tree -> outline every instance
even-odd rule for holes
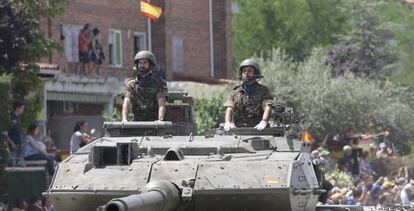
[[[351,36],[333,48],[329,53],[326,63],[331,66],[333,75],[338,76],[342,76],[348,72],[352,72],[357,76],[378,78],[386,76],[383,68],[387,65],[394,63],[397,59],[387,47],[384,37],[381,37],[380,28],[379,30],[378,23],[374,16],[365,12],[359,24],[358,30]]]
[[[0,112],[0,118],[2,121],[0,125],[0,193],[4,193],[3,187],[5,187],[4,169],[7,165],[9,159],[9,155],[6,149],[6,147],[4,141],[6,140],[7,136],[7,131],[9,128],[9,122],[5,120],[9,119],[9,117],[7,112]],[[9,103],[10,103],[10,97],[11,85],[12,77],[9,75],[0,75],[0,96],[2,96],[2,99],[0,105],[0,110],[3,111],[7,111]]]
[[[414,14],[412,5],[406,3],[390,1],[385,5],[377,10],[380,22],[385,23],[389,28],[389,32],[392,36],[390,41],[394,43],[394,47],[393,51],[397,52],[398,58],[399,59],[395,66],[391,80],[394,81],[413,86],[414,84],[414,67],[413,63],[414,53]]]
[[[369,0],[357,1],[352,0],[343,6],[348,6],[348,10],[352,17],[349,21],[353,23],[355,29],[351,36],[343,36],[342,41],[332,49],[329,53],[326,63],[332,67],[332,72],[334,76],[342,76],[347,72],[351,72],[355,75],[360,77],[383,78],[390,76],[395,70],[395,65],[398,61],[398,53],[394,49],[395,47],[393,31],[390,26],[383,21],[381,23],[378,11],[381,8],[389,4],[382,1],[373,1]]]
[[[369,55],[370,51],[374,55],[385,54],[384,59],[379,66],[384,66],[380,69],[373,69],[375,74],[383,74],[391,80],[397,82],[401,82],[408,85],[413,85],[414,79],[414,65],[411,63],[414,56],[414,30],[414,14],[412,5],[403,1],[371,0],[348,0],[343,2],[342,7],[349,15],[349,21],[356,36],[359,31],[366,31],[375,32],[373,41],[365,43],[372,43],[376,50],[383,51],[379,52],[365,48],[365,52]],[[334,54],[339,54],[346,55],[346,53],[339,51],[346,51],[347,47],[351,47],[354,51],[358,47],[357,43],[353,45],[348,42],[352,39],[348,37],[343,40],[341,47],[336,48]],[[371,24],[363,24],[368,21]],[[349,63],[354,60],[350,58]],[[367,31],[364,27],[369,27]],[[375,64],[370,67],[377,66]],[[375,40],[380,42],[375,43]],[[357,58],[358,56],[352,57]]]
[[[2,32],[0,35],[0,56],[0,72],[13,73],[17,71],[21,71],[21,64],[25,64],[29,65],[39,61],[42,58],[47,55],[50,50],[59,46],[56,42],[45,37],[40,28],[39,21],[42,18],[50,18],[62,12],[67,3],[67,0],[28,0],[24,1],[10,0],[0,0],[0,12],[1,16],[0,23],[0,29]],[[27,66],[29,71],[33,66]]]
[[[0,90],[2,98],[0,102],[0,115],[2,122],[0,125],[0,131],[2,135],[0,138],[0,177],[3,176],[5,166],[7,162],[3,142],[5,134],[2,132],[7,131],[6,119],[9,119],[8,112],[11,107],[11,103],[10,96],[14,100],[18,100],[25,101],[25,113],[22,120],[23,128],[31,122],[35,120],[35,115],[40,109],[41,104],[39,95],[41,86],[41,82],[37,75],[39,68],[35,63],[48,54],[53,49],[59,49],[59,45],[52,40],[45,37],[40,28],[39,21],[42,18],[49,18],[62,13],[67,4],[67,0],[0,0]],[[0,194],[3,190],[4,184],[0,184]],[[33,97],[28,97],[28,93],[35,93]],[[2,182],[6,180],[0,178]]]
[[[67,4],[67,0],[27,0],[23,1],[11,0],[0,0],[0,32],[0,67],[0,74],[6,73],[12,75],[12,94],[13,100],[20,100],[25,102],[26,106],[26,110],[22,120],[24,126],[35,119],[36,112],[40,111],[40,100],[39,91],[41,88],[41,82],[37,75],[39,68],[35,63],[47,55],[53,49],[60,49],[60,46],[54,41],[46,37],[41,31],[39,21],[43,18],[50,18],[62,13]],[[31,98],[27,98],[29,92],[37,93]]]
[[[404,147],[411,143],[411,137],[414,132],[414,114],[413,110],[414,94],[409,88],[391,83],[387,81],[371,79],[364,77],[356,77],[353,73],[348,73],[341,77],[332,78],[328,67],[324,64],[326,52],[322,50],[315,51],[310,58],[297,65],[288,60],[280,51],[274,50],[272,59],[259,59],[265,78],[263,80],[273,92],[276,102],[281,102],[294,107],[298,117],[300,127],[308,130],[318,141],[329,135],[351,131],[366,133],[376,133],[380,131],[388,130],[391,134],[388,138],[397,145],[399,149],[406,153],[409,147]]]
[[[234,60],[237,65],[242,60],[250,57],[254,55],[260,55],[264,58],[271,58],[272,49],[277,48],[281,49],[287,53],[294,61],[303,61],[311,52],[312,48],[319,46],[326,46],[337,43],[337,39],[336,35],[341,34],[347,31],[347,26],[346,15],[340,6],[341,0],[278,0],[274,1],[262,0],[236,0],[239,10],[234,16],[232,27],[233,27],[233,50]]]

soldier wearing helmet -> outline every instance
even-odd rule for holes
[[[120,94],[123,99],[122,114],[122,121],[127,121],[127,117],[129,111],[129,107],[132,103],[132,111],[134,115],[134,121],[145,121],[164,120],[166,108],[165,109],[166,99],[168,94],[166,82],[157,75],[153,73],[157,65],[156,59],[153,53],[149,51],[140,51],[135,56],[133,70],[135,76],[137,77],[126,80],[126,89]]]
[[[254,59],[246,59],[241,64],[239,68],[239,78],[244,82],[240,85],[235,87],[224,105],[226,107],[225,122],[224,129],[228,131],[236,127],[253,127],[258,130],[262,130],[266,127],[271,114],[272,97],[268,88],[258,83],[258,80],[262,78],[259,65]]]

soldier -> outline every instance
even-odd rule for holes
[[[127,79],[126,82],[126,89],[120,94],[123,99],[122,116],[122,121],[127,121],[129,105],[132,103],[132,111],[134,115],[134,121],[145,121],[164,120],[166,109],[167,87],[166,82],[158,76],[152,72],[156,68],[157,64],[156,59],[153,53],[149,51],[140,51],[135,55],[133,71],[137,78]]]
[[[244,82],[240,85],[235,87],[224,106],[226,107],[225,122],[224,129],[228,131],[236,127],[254,127],[258,130],[262,130],[266,127],[271,114],[272,97],[268,88],[256,82],[263,77],[261,74],[259,65],[254,59],[246,59],[241,64],[239,68],[239,73],[240,79]]]

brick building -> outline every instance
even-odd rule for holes
[[[63,15],[50,20],[41,20],[42,28],[46,35],[60,42],[63,47],[63,52],[53,52],[44,62],[58,65],[51,68],[45,64],[42,68],[42,74],[49,76],[44,78],[44,91],[45,101],[44,113],[47,124],[52,130],[52,135],[56,140],[58,147],[67,148],[73,125],[78,119],[86,119],[89,123],[91,128],[100,128],[102,123],[101,112],[105,111],[111,113],[117,96],[123,84],[124,79],[131,76],[131,70],[135,53],[140,50],[151,49],[157,57],[160,69],[165,72],[167,81],[182,80],[212,82],[222,79],[229,79],[232,75],[231,46],[231,0],[152,0],[151,3],[161,7],[163,12],[159,20],[148,25],[147,19],[139,14],[139,1],[125,0],[69,0],[68,7]],[[100,77],[90,76],[85,77],[78,75],[81,66],[79,62],[79,35],[80,31],[86,23],[90,24],[92,29],[96,27],[100,32],[97,37],[102,45],[106,59],[100,67]],[[148,45],[148,31],[149,27],[151,32],[151,46]]]

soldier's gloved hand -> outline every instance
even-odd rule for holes
[[[156,124],[160,124],[164,122],[164,120],[156,120],[154,121]]]
[[[267,125],[267,121],[263,120],[258,124],[254,127],[254,128],[260,131],[264,129],[264,127],[265,129]]]
[[[231,122],[226,122],[224,125],[224,129],[225,131],[229,131],[234,128],[236,128],[235,124]]]
[[[127,120],[125,119],[123,119],[122,122],[127,122]]]

